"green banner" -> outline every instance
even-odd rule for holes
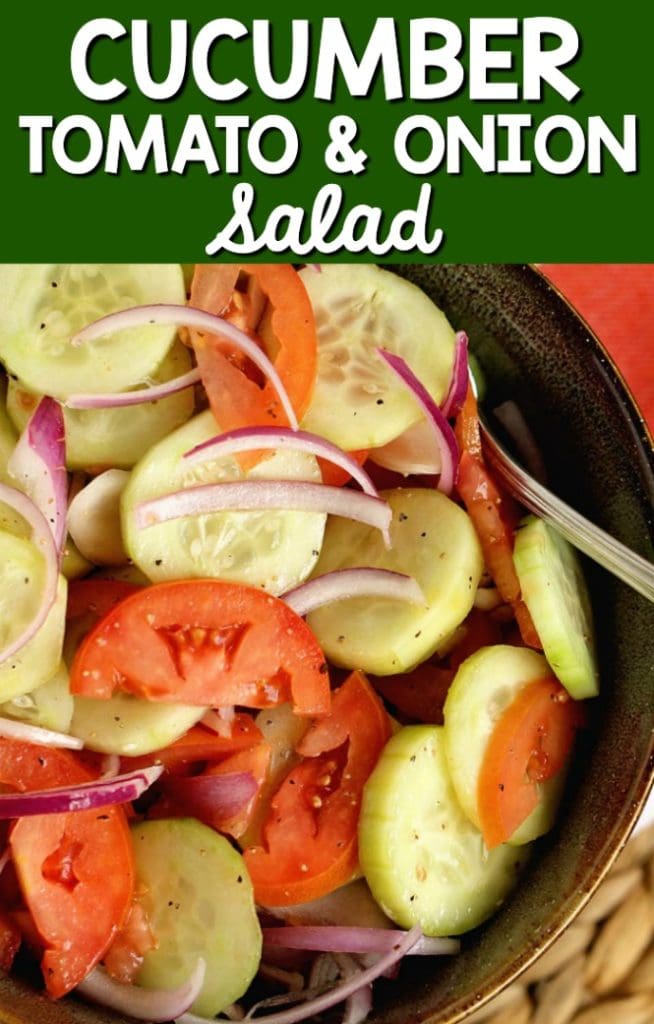
[[[652,116],[651,61],[652,15],[631,1],[609,10],[581,3],[478,5],[413,3],[406,12],[365,14],[342,4],[317,13],[315,5],[254,5],[233,11],[213,5],[115,2],[102,8],[72,3],[38,10],[13,4],[4,15],[0,132],[5,203],[0,258],[5,261],[185,261],[255,259],[499,262],[532,261],[633,262],[654,260],[651,226]]]

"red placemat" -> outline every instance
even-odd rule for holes
[[[632,264],[620,265],[598,264],[542,264],[540,268],[587,321],[614,359],[648,422],[650,430],[654,431],[654,264]]]

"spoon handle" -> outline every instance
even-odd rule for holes
[[[565,539],[588,556],[649,600],[654,602],[654,565],[589,521],[535,480],[514,460],[492,434],[486,424],[482,420],[481,425],[485,448],[489,461],[510,492],[521,504],[556,528]]]

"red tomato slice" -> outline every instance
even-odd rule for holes
[[[133,895],[134,869],[131,842],[123,807],[113,806],[101,809],[21,818],[13,826],[10,836],[12,856],[24,899],[45,947],[42,968],[48,993],[56,999],[74,988],[101,959],[127,915]],[[93,777],[70,752],[0,738],[0,782],[21,792],[87,782]]]
[[[286,777],[272,799],[269,815],[263,827],[264,845],[246,849],[244,856],[254,887],[256,901],[264,906],[279,906],[307,902],[334,890],[351,879],[357,868],[357,827],[363,787],[391,733],[390,721],[380,700],[362,673],[354,671],[334,694],[330,714],[311,726],[296,748],[303,759]]]
[[[345,485],[351,479],[351,475],[339,466],[333,464],[326,460],[319,458],[318,460],[321,470],[322,480],[325,485],[341,487]],[[366,448],[365,450],[355,450],[348,453],[360,466],[364,464],[368,457],[369,452]]]
[[[552,778],[563,767],[572,747],[576,730],[582,722],[581,709],[556,679],[549,678],[535,681],[526,686],[504,712],[494,728],[485,751],[478,782],[478,805],[484,841],[489,849],[507,841],[539,803],[537,784]]]
[[[477,608],[473,608],[462,624],[463,635],[450,652],[447,660],[450,668],[455,672],[466,659],[482,647],[503,643],[502,629],[499,624],[488,615]]]
[[[254,587],[209,579],[162,583],[144,588],[117,605],[87,636],[76,654],[71,670],[71,693],[107,700],[116,688],[150,700],[176,702],[202,706],[228,706],[269,707],[292,700],[296,713],[309,716],[327,714],[330,704],[329,676],[324,656],[308,625],[282,601]]]
[[[513,561],[513,530],[508,526],[504,516],[503,500],[491,475],[484,465],[464,449],[460,458],[457,488],[476,529],[483,551],[485,563],[504,601],[511,604],[525,643],[538,649],[542,647],[528,610],[520,595],[520,587]]]
[[[70,581],[68,588],[67,619],[76,619],[87,615],[95,621],[103,617],[117,604],[124,599],[142,588],[132,583],[120,580],[96,578],[88,578]]]
[[[124,924],[104,956],[103,963],[108,974],[116,980],[124,984],[133,983],[142,965],[146,953],[157,947],[157,941],[152,931],[142,903],[136,898],[131,906]]]
[[[298,417],[302,417],[311,399],[317,370],[317,339],[312,307],[302,280],[291,265],[197,265],[192,285],[191,304],[217,314],[234,323],[258,341],[274,363]],[[259,425],[288,426],[286,417],[271,383],[257,379],[257,372],[222,339],[193,332],[192,339],[204,385],[212,408],[222,430]],[[246,291],[233,290],[228,298],[229,285],[246,277],[248,283]]]

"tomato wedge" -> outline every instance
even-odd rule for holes
[[[219,315],[244,330],[258,342],[274,363],[298,417],[302,417],[311,400],[317,369],[317,339],[312,307],[302,280],[292,266],[285,264],[260,264],[218,265],[197,265],[192,284],[191,305]],[[213,411],[222,430],[261,425],[287,426],[287,418],[270,382],[259,380],[253,368],[222,339],[193,332],[191,336],[203,382]]]
[[[581,708],[555,678],[533,681],[523,689],[500,717],[488,742],[482,763],[478,784],[478,806],[484,840],[489,849],[507,841],[539,803],[537,784],[549,780],[561,770],[571,750],[576,730],[582,723]]]
[[[511,604],[524,644],[540,650],[542,646],[529,612],[520,595],[520,586],[513,562],[513,536],[518,521],[512,521],[510,506],[514,504],[501,495],[492,475],[484,464],[477,401],[471,386],[469,385],[464,403],[455,423],[455,434],[461,452],[457,488],[479,536],[487,567],[504,601]]]
[[[443,724],[443,706],[454,675],[454,671],[425,662],[408,673],[378,677],[372,680],[375,690],[405,718],[431,724]]]
[[[228,706],[269,707],[291,700],[296,714],[316,716],[326,714],[330,706],[329,672],[322,651],[307,624],[282,601],[258,589],[224,581],[207,579],[163,583],[144,588],[115,606],[87,636],[76,654],[71,670],[71,693],[107,700],[116,688],[153,701],[175,702],[203,706]]]
[[[113,806],[102,809],[20,818],[10,832],[10,847],[22,894],[45,948],[42,966],[47,991],[54,998],[61,997],[74,988],[101,959],[125,919],[131,905],[134,883],[133,855],[125,814],[121,806]],[[0,783],[22,792],[89,782],[93,777],[70,752],[0,738]]]
[[[363,674],[356,670],[334,694],[330,714],[310,727],[296,748],[303,760],[289,772],[272,799],[270,811],[263,827],[263,846],[249,847],[244,854],[257,902],[266,907],[303,903],[324,895],[349,881],[357,869],[357,826],[363,788],[391,732],[390,720],[380,700]]]

